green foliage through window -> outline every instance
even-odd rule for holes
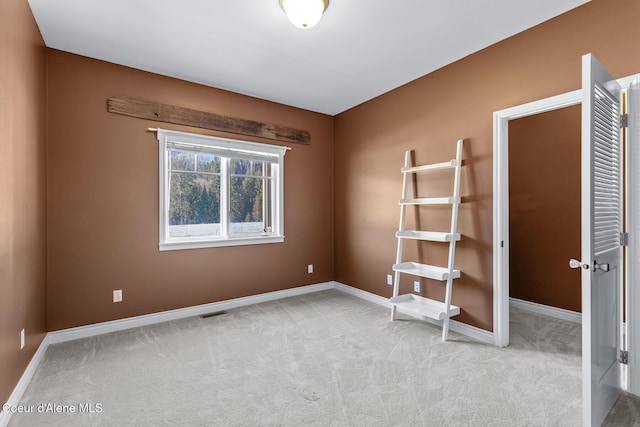
[[[194,153],[177,150],[169,150],[169,159],[170,184],[169,191],[170,195],[169,204],[169,225],[214,224],[220,224],[220,184],[221,158],[201,153]]]
[[[267,227],[264,220],[264,200],[270,178],[270,163],[259,161],[219,157],[201,153],[171,149],[169,153],[169,229],[171,237],[184,237],[215,236],[221,234],[221,189],[222,163],[228,161],[230,174],[229,189],[229,217],[231,234],[254,233],[265,232]],[[201,227],[185,227],[199,225]]]

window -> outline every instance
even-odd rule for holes
[[[158,129],[160,172],[160,250],[169,250],[280,242],[284,241],[283,226],[283,166],[285,147],[221,138]]]

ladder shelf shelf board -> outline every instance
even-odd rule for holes
[[[456,159],[452,159],[451,161],[433,164],[425,165],[418,166],[406,167],[401,168],[401,173],[415,173],[430,170],[445,169],[454,168],[456,165]]]
[[[448,232],[432,232],[428,231],[408,230],[405,230],[396,232],[396,236],[397,238],[439,242],[449,242],[452,238],[452,234]],[[459,233],[455,233],[455,240],[459,241],[461,237]]]
[[[442,205],[460,203],[460,197],[438,197],[436,198],[414,198],[410,199],[404,198],[398,201],[400,205]]]
[[[402,310],[414,314],[427,317],[436,320],[444,320],[445,316],[447,312],[446,305],[442,302],[426,298],[413,294],[406,294],[391,298],[390,302],[394,304]],[[460,314],[460,308],[451,304],[449,307],[449,317],[450,317]]]
[[[460,271],[454,269],[450,277],[448,268],[446,268],[417,263],[415,262],[402,262],[404,263],[394,264],[392,268],[395,271],[402,273],[410,274],[416,276],[423,277],[435,280],[444,281],[448,280],[450,278],[455,279],[460,277]]]
[[[463,140],[457,140],[456,157],[450,161],[425,165],[413,165],[411,151],[406,151],[404,165],[400,170],[403,175],[402,196],[399,201],[400,209],[400,218],[398,230],[396,234],[397,242],[397,248],[396,261],[392,267],[394,272],[393,295],[390,301],[392,305],[391,320],[395,320],[397,308],[421,316],[442,321],[443,329],[442,340],[446,341],[448,337],[449,319],[454,316],[460,314],[460,308],[451,304],[453,279],[459,278],[461,273],[454,268],[456,242],[462,238],[457,231],[458,207],[461,202],[460,191],[460,177],[462,162],[462,150]],[[441,232],[422,230],[403,230],[406,207],[411,205],[415,206],[424,205],[451,205],[451,223],[450,230],[446,232]],[[413,195],[408,195],[408,175],[444,169],[453,169],[454,173],[453,186],[453,196],[447,197],[417,198],[416,180],[412,181]],[[402,261],[403,245],[406,240],[415,240],[448,243],[449,248],[447,267],[441,267],[410,261]],[[413,294],[399,295],[400,274],[407,274],[446,282],[444,301],[438,301]]]

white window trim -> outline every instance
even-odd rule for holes
[[[157,138],[159,142],[159,251],[190,249],[275,243],[284,242],[284,157],[287,147],[202,135],[162,129],[157,129]],[[273,174],[273,185],[275,190],[272,195],[273,216],[272,221],[272,231],[269,235],[261,236],[254,235],[209,237],[202,239],[177,239],[168,237],[168,221],[169,201],[168,192],[169,184],[167,171],[168,167],[167,144],[176,142],[208,146],[225,151],[229,150],[229,155],[244,151],[257,152],[278,158],[277,162],[272,162]],[[224,197],[222,209],[228,212],[228,204]]]

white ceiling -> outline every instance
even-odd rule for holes
[[[291,25],[275,0],[28,0],[47,46],[57,49],[331,115],[337,114],[589,1],[584,0],[332,0],[321,22],[310,30],[301,30]]]

